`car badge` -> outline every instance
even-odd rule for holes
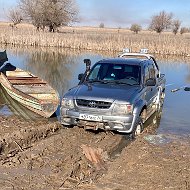
[[[89,101],[89,106],[93,108],[97,107],[96,106],[96,102],[91,101],[90,103]]]

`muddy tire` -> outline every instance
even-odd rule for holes
[[[131,134],[130,135],[131,138],[134,139],[139,135],[141,134],[144,128],[143,127],[143,119],[141,117],[141,115],[140,115],[137,120],[134,128]]]

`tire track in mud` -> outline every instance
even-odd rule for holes
[[[110,132],[101,132],[96,133],[76,127],[72,128],[64,128],[57,122],[42,121],[38,122],[28,122],[16,117],[1,117],[0,126],[2,132],[0,136],[1,141],[0,170],[1,172],[0,179],[8,183],[3,183],[5,187],[12,186],[16,189],[22,187],[26,189],[40,189],[48,187],[50,189],[64,188],[69,187],[73,188],[81,184],[85,183],[87,184],[95,181],[107,172],[107,164],[110,160],[112,156],[121,151],[121,142],[123,142],[121,135]]]
[[[18,152],[22,152],[31,147],[33,143],[34,143],[41,140],[46,138],[54,134],[62,128],[62,126],[57,122],[50,122],[46,120],[36,121],[25,121],[21,118],[20,117],[10,116],[11,117],[0,116],[0,132],[1,130],[0,139],[0,160],[5,159],[7,158],[5,157],[11,157],[18,153]]]
[[[115,159],[121,155],[123,149],[124,149],[137,138],[139,137],[137,135],[133,140],[130,134],[118,134],[122,136],[122,137],[118,144],[116,144],[114,148],[109,152],[110,159]],[[157,129],[159,126],[160,122],[161,112],[156,113],[152,114],[152,115],[144,124],[144,129],[143,133],[150,134],[155,134]]]
[[[58,122],[40,121],[42,122],[27,122],[14,117],[2,117],[0,124],[0,128],[5,130],[1,135],[1,139],[5,139],[7,146],[2,150],[0,171],[1,171],[0,180],[2,179],[9,181],[13,184],[15,189],[21,187],[25,189],[43,189],[76,188],[82,185],[94,183],[99,179],[106,174],[111,163],[118,158],[122,152],[132,141],[129,135],[124,135],[117,133],[102,131],[94,132],[85,130],[79,127],[69,128],[62,127]],[[24,180],[26,184],[22,184]]]
[[[132,139],[130,135],[123,135],[123,136],[118,144],[116,144],[116,145],[111,151],[110,149],[109,155],[110,159],[115,159],[120,156],[121,153],[123,149],[127,147],[131,142],[135,140],[136,139]]]

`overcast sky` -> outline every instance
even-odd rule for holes
[[[80,22],[76,25],[87,26],[99,26],[100,23],[104,23],[105,26],[112,27],[128,27],[132,24],[136,23],[141,25],[147,27],[150,22],[151,16],[157,14],[164,9],[167,12],[172,12],[175,18],[182,21],[182,26],[190,27],[190,0],[131,0],[75,0],[78,5],[80,14]],[[13,7],[17,4],[18,0],[0,0],[0,20],[6,20],[6,13],[9,8]]]

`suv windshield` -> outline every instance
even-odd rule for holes
[[[97,63],[92,69],[87,79],[87,81],[91,82],[114,83],[121,84],[138,85],[140,84],[141,76],[141,70],[140,66],[136,65],[119,64],[107,63]]]

